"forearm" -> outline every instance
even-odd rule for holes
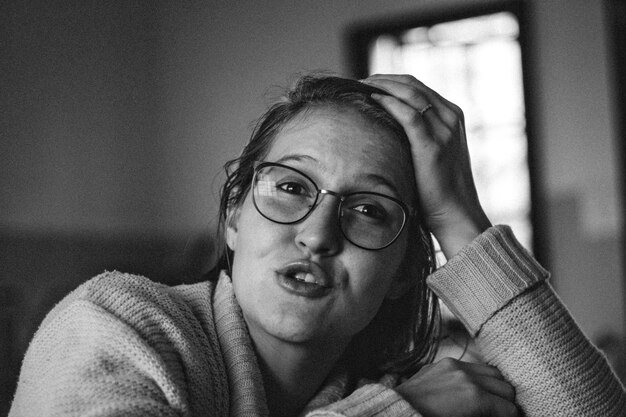
[[[392,417],[420,417],[421,415],[405,400],[394,390],[381,384],[377,383],[363,386],[355,391],[349,396],[324,408],[313,411],[305,415],[308,417],[342,417],[357,416],[362,417],[373,416],[382,417],[387,416]]]
[[[122,415],[129,416],[177,416],[188,407],[166,363],[156,354],[154,349],[124,322],[110,312],[89,301],[75,299],[70,302],[64,302],[52,311],[35,336],[24,359],[19,382],[10,413],[10,417],[42,415],[72,416],[81,415],[114,416]]]
[[[528,416],[550,415],[557,416],[626,416],[626,394],[604,358],[582,333],[574,321],[548,284],[544,283],[519,296],[486,323],[478,334],[477,343],[487,361],[498,368],[515,385],[517,401]]]
[[[541,415],[622,415],[626,410],[626,397],[623,389],[603,358],[580,331],[567,311],[545,280],[548,275],[517,243],[508,228],[492,228],[463,250],[442,269],[429,278],[429,284],[464,323],[476,341],[488,363],[498,367],[503,374],[516,388],[518,403],[528,416]]]

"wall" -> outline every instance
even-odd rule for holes
[[[550,210],[548,217],[550,228],[551,268],[558,291],[582,327],[589,335],[597,337],[606,332],[624,332],[624,277],[621,242],[624,210],[620,194],[618,160],[611,91],[609,80],[610,59],[602,1],[534,1],[536,16],[534,34],[537,47],[536,62],[537,91],[540,119],[541,160]]]
[[[456,2],[403,0],[385,1],[364,0],[300,2],[280,1],[101,2],[76,0],[63,2],[6,1],[1,5],[0,82],[0,231],[7,236],[115,236],[122,242],[145,236],[176,242],[173,251],[183,250],[186,244],[211,230],[215,223],[216,197],[223,162],[238,153],[249,135],[251,123],[259,116],[278,86],[287,84],[295,72],[322,69],[346,73],[343,31],[350,22],[416,13]],[[622,202],[617,193],[618,181],[608,68],[605,26],[601,2],[555,0],[531,2],[534,12],[532,27],[536,102],[540,116],[537,135],[548,203],[546,212],[553,283],[585,331],[593,338],[605,332],[623,333],[624,311],[623,271],[620,256]],[[15,291],[22,297],[32,297],[19,282],[41,288],[65,278],[21,269],[4,261],[0,285],[7,300]],[[37,252],[26,249],[16,255],[22,262],[37,265]],[[86,269],[72,279],[85,280]],[[59,284],[64,289],[73,287],[67,282]]]

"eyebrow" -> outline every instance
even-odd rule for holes
[[[311,156],[302,154],[288,154],[283,156],[274,162],[278,163],[282,163],[290,161],[302,162],[303,160],[307,160],[312,162],[319,163],[319,161],[315,158]]]
[[[383,176],[378,174],[372,173],[362,175],[362,177],[369,181],[386,186],[388,188],[394,193],[398,199],[401,195],[397,187],[390,180]],[[308,161],[316,163],[319,163],[319,160],[309,155],[301,154],[288,154],[283,156],[274,162],[279,163],[283,163],[291,161],[301,162],[304,161]]]
[[[398,199],[401,195],[396,186],[389,180],[385,177],[377,174],[370,173],[363,176],[370,181],[372,181],[378,183],[380,183],[388,187],[396,196]]]

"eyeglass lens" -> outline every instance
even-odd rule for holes
[[[294,223],[304,219],[315,207],[320,196],[320,190],[313,181],[303,174],[296,170],[282,165],[262,164],[256,170],[253,186],[253,201],[260,214],[272,221],[285,224]],[[359,192],[349,194],[341,198],[339,214],[341,229],[347,240],[360,247],[368,249],[381,249],[392,243],[400,233],[407,218],[404,209],[399,203],[388,197],[370,192]]]

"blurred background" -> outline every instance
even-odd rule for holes
[[[619,105],[618,53],[614,35],[625,31],[616,26],[617,0],[529,0],[517,2],[474,0],[363,0],[299,2],[287,1],[51,1],[5,0],[0,3],[0,416],[8,410],[21,360],[30,338],[47,311],[74,287],[106,269],[138,273],[168,284],[192,282],[210,266],[216,247],[212,237],[217,221],[217,198],[224,162],[237,155],[248,139],[253,124],[273,98],[301,72],[326,70],[347,76],[363,76],[353,36],[371,24],[386,26],[422,16],[445,16],[461,9],[523,4],[524,8],[526,111],[532,118],[532,135],[528,136],[532,157],[534,239],[537,255],[553,273],[552,284],[588,336],[606,350],[617,369],[624,369],[625,276],[622,247],[624,214],[623,160],[624,117]]]

